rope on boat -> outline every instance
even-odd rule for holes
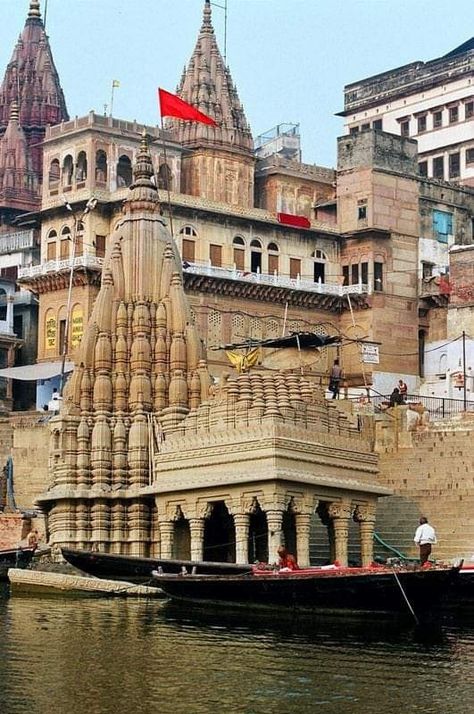
[[[414,619],[416,624],[419,625],[419,621],[411,604],[399,579],[397,574],[395,570],[393,570],[393,574],[398,585],[401,591],[405,601]]]

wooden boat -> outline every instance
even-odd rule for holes
[[[182,573],[185,569],[187,573],[211,574],[241,574],[251,571],[252,565],[241,565],[229,563],[192,561],[184,560],[145,558],[111,554],[100,552],[62,548],[62,553],[67,562],[83,572],[101,578],[119,580],[140,584],[150,581],[155,585],[159,585],[153,581],[152,572],[160,569],[165,573]]]
[[[207,605],[223,605],[235,607],[258,608],[278,607],[294,610],[323,610],[327,612],[347,611],[388,612],[407,612],[411,609],[420,614],[440,603],[443,594],[458,575],[459,567],[447,566],[434,566],[429,568],[411,567],[394,568],[385,566],[358,568],[329,566],[291,571],[286,570],[272,571],[254,569],[251,573],[235,575],[225,574],[206,575],[154,574],[155,581],[170,598],[180,601],[192,602]]]
[[[0,580],[4,580],[7,579],[8,568],[17,568],[22,569],[27,568],[29,564],[30,564],[36,549],[35,547],[27,547],[25,548],[16,548],[0,550]]]

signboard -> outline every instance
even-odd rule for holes
[[[75,307],[72,313],[71,322],[71,348],[74,349],[78,347],[82,338],[84,329],[83,312],[81,307]]]
[[[56,348],[57,338],[57,322],[56,317],[52,316],[46,320],[46,332],[45,347],[47,350]]]
[[[366,364],[379,364],[379,346],[371,344],[362,344],[362,362]]]

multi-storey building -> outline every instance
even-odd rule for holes
[[[381,130],[407,137],[415,138],[418,142],[418,161],[420,174],[437,179],[454,181],[474,186],[474,38],[466,42],[443,56],[427,62],[417,61],[347,85],[344,90],[344,110],[339,114],[345,118],[346,132],[352,134],[370,129]]]

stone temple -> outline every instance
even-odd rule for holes
[[[134,178],[107,252],[100,291],[82,341],[60,414],[51,421],[50,489],[39,498],[45,514],[50,544],[124,554],[244,562],[274,559],[280,542],[295,550],[301,564],[309,563],[310,528],[317,522],[327,536],[327,558],[347,562],[349,525],[358,524],[361,561],[371,561],[377,498],[390,492],[377,483],[377,458],[357,428],[336,405],[327,402],[321,389],[298,375],[264,371],[223,376],[218,384],[213,383],[184,293],[179,255],[161,213],[147,141],[144,136],[134,167]]]

